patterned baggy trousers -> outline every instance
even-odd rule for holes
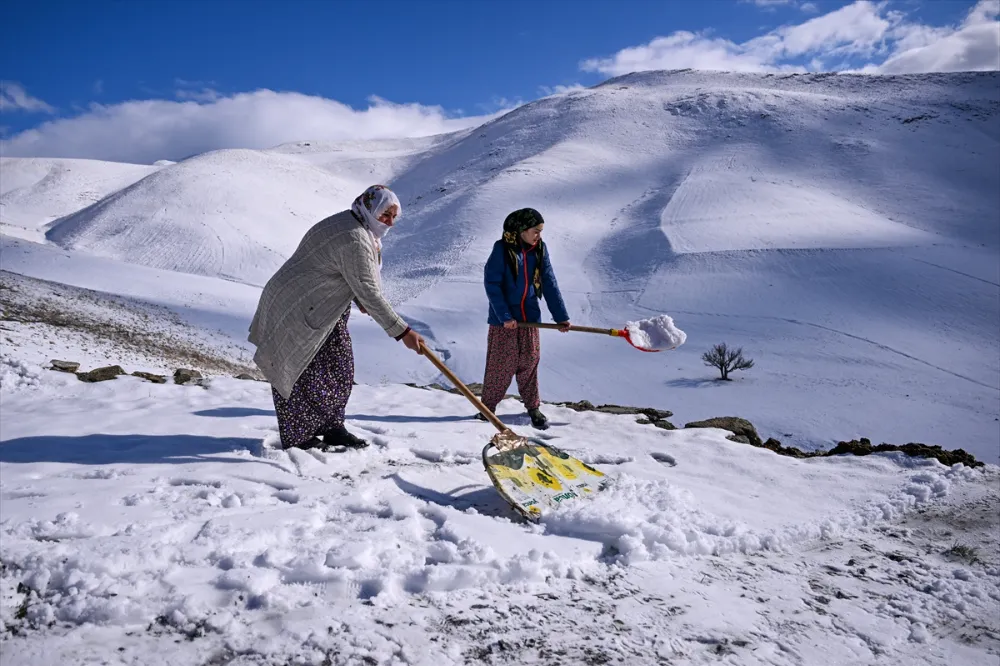
[[[347,326],[350,313],[350,307],[336,325],[313,359],[293,386],[292,391],[287,401],[272,387],[272,394],[277,416],[280,437],[283,448],[298,446],[315,436],[322,436],[329,430],[343,426],[346,407],[353,388],[354,378],[354,362],[351,338]]]
[[[507,329],[501,326],[489,326],[486,364],[481,401],[494,413],[499,402],[503,399],[512,380],[516,375],[518,391],[526,409],[538,408],[540,401],[538,378],[538,367],[540,359],[540,338],[538,329],[530,328]]]

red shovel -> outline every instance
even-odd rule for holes
[[[635,344],[632,340],[627,329],[608,329],[571,325],[569,330],[593,333],[607,335],[624,338],[630,345],[639,350],[645,352],[658,352],[663,350],[642,347]],[[518,321],[518,327],[523,328],[559,329],[561,327],[557,324],[550,324]]]

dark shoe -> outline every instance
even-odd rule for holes
[[[341,426],[327,431],[322,434],[323,441],[326,446],[342,446],[350,448],[364,448],[369,446],[369,442],[354,435],[345,428]]]
[[[305,450],[307,449],[311,449],[324,446],[324,442],[315,436],[299,444],[291,446],[283,446],[283,449],[296,448]]]
[[[475,418],[481,421],[486,422],[489,420],[480,412],[476,412],[478,413],[475,416]]]
[[[543,430],[548,428],[548,421],[544,414],[537,408],[528,409],[528,415],[530,416],[533,427]]]

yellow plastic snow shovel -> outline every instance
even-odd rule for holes
[[[606,335],[623,338],[632,346],[637,349],[644,352],[657,352],[664,351],[661,349],[649,348],[640,346],[633,341],[629,332],[627,329],[609,329],[571,325],[569,331],[579,331]],[[518,327],[523,328],[558,329],[560,328],[558,324],[550,324],[518,321]],[[676,347],[671,347],[668,349],[673,349]]]
[[[603,488],[595,480],[604,477],[603,473],[555,447],[522,437],[511,430],[490,411],[482,402],[426,345],[421,345],[421,352],[434,364],[498,431],[482,451],[483,464],[494,485],[503,498],[516,510],[529,520],[537,520],[542,517],[544,511],[598,492]],[[496,449],[497,453],[489,454],[490,449]]]

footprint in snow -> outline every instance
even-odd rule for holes
[[[672,467],[677,465],[677,461],[671,455],[664,453],[658,452],[654,452],[650,454],[653,459],[661,463]]]
[[[283,502],[291,504],[297,504],[301,498],[298,493],[288,490],[282,490],[274,493],[274,497]]]

